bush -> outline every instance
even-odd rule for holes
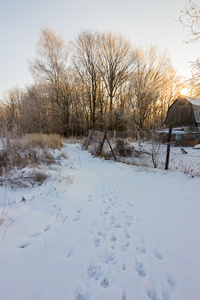
[[[121,139],[117,139],[116,144],[113,150],[114,150],[114,152],[120,156],[124,157],[128,157],[132,156],[134,149],[134,147],[132,147],[125,141]]]

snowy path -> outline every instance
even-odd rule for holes
[[[10,205],[5,208],[6,214],[6,222],[0,226],[0,300],[98,300],[179,300],[198,299],[200,292],[199,280],[200,276],[200,260],[199,256],[200,244],[199,234],[200,216],[199,178],[190,178],[180,174],[161,171],[140,171],[134,167],[93,158],[86,152],[80,150],[77,145],[67,145],[66,150],[70,160],[63,160],[61,167],[51,168],[52,179],[43,186],[32,189],[24,189],[14,191],[1,187],[0,194]],[[22,197],[26,199],[25,203],[20,201]]]

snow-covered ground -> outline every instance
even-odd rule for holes
[[[169,170],[178,171],[195,176],[200,176],[200,149],[198,145],[194,147],[179,147],[171,146],[170,150],[169,165]],[[133,161],[133,164],[149,166],[150,167],[154,167],[151,154],[153,152],[155,157],[155,161],[158,167],[156,168],[165,169],[166,158],[167,150],[167,144],[156,144],[152,146],[152,142],[142,142],[142,148],[139,148],[137,142],[131,142],[130,145],[132,145],[137,152],[138,148],[141,151],[145,151],[150,154],[143,155],[139,158],[131,157],[133,158],[127,158],[129,162]]]
[[[51,177],[47,182],[40,186],[33,188],[13,189],[4,186],[0,188],[0,218],[5,220],[0,226],[0,300],[139,300],[195,300],[200,299],[200,286],[199,282],[200,274],[200,195],[199,191],[200,181],[199,177],[192,178],[184,174],[174,172],[143,168],[123,164],[92,157],[88,152],[82,150],[78,144],[68,144],[63,149],[70,159],[62,159],[60,166],[52,166],[45,170]]]

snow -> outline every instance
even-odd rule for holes
[[[191,104],[195,105],[200,106],[200,99],[191,97],[185,97]]]
[[[132,166],[92,157],[88,152],[82,150],[78,144],[68,144],[61,150],[67,153],[68,159],[61,158],[60,165],[54,165],[45,170],[51,177],[43,185],[32,188],[20,188],[15,190],[4,186],[0,186],[0,218],[4,221],[0,226],[0,300],[109,300],[178,300],[199,299],[200,289],[199,283],[200,273],[200,232],[200,203],[199,188],[200,178],[174,172]]]

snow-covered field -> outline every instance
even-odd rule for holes
[[[0,186],[0,218],[5,220],[0,226],[0,300],[146,300],[200,300],[200,231],[200,195],[199,191],[200,181],[199,177],[192,178],[184,174],[174,172],[136,167],[92,157],[88,152],[82,150],[78,144],[67,144],[63,150],[67,152],[69,159],[62,159],[60,166],[52,166],[45,170],[52,177],[46,182],[40,186],[15,190],[4,186]]]

